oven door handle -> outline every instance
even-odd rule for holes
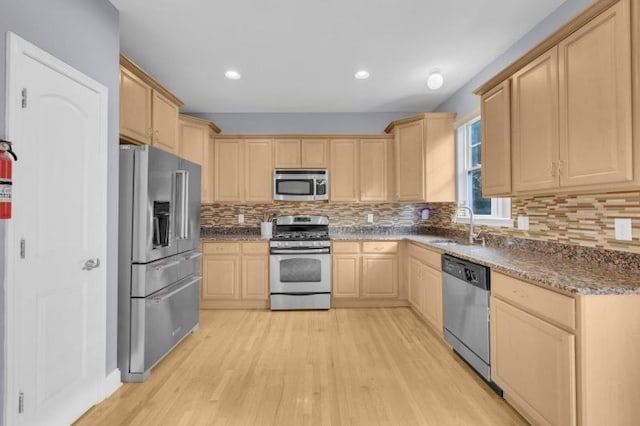
[[[291,255],[306,254],[330,254],[330,248],[312,249],[276,249],[272,248],[269,254]]]

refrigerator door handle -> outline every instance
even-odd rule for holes
[[[183,194],[183,208],[184,212],[183,219],[183,239],[190,239],[190,228],[189,224],[190,212],[189,204],[190,205],[189,199],[190,195],[190,171],[185,171],[184,187]]]
[[[178,239],[187,239],[187,234],[186,225],[188,221],[187,217],[188,211],[187,203],[188,185],[188,172],[184,170],[177,170],[176,173],[177,203],[177,207],[179,214],[179,220],[177,228]]]

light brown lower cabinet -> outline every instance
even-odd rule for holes
[[[640,295],[565,295],[492,271],[491,322],[491,347],[492,379],[503,389],[505,399],[532,424],[549,425],[636,425],[640,416],[640,368],[637,361],[640,350]]]
[[[365,242],[344,241],[332,243],[332,307],[382,306],[406,306],[406,301],[400,298],[400,293],[398,260],[399,242],[395,241],[369,241]]]
[[[414,310],[418,314],[424,319],[442,336],[443,330],[443,312],[442,279],[441,272],[440,253],[424,248],[416,244],[410,243],[408,250],[408,300],[409,304]]]
[[[202,247],[203,252],[202,263],[202,275],[201,308],[205,309],[216,308],[267,308],[269,304],[269,251],[268,242],[203,242]]]

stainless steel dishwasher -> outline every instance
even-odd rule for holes
[[[444,311],[444,336],[455,352],[463,358],[498,394],[502,395],[500,388],[491,381],[490,366],[490,313],[489,309],[490,297],[490,279],[489,268],[445,254],[442,258]]]

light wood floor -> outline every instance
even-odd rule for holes
[[[199,331],[186,339],[152,371],[149,379],[143,384],[125,384],[107,400],[90,410],[76,425],[396,425],[518,425],[527,424],[507,403],[496,395],[408,308],[336,309],[328,311],[201,311]]]

